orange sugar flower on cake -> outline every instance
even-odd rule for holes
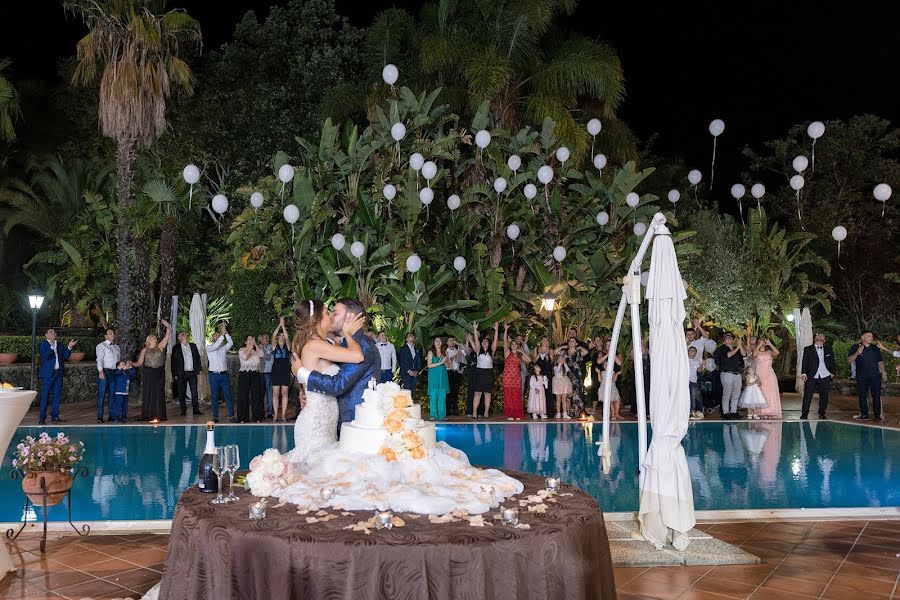
[[[386,417],[390,419],[403,420],[409,417],[410,415],[409,411],[405,408],[394,408]]]
[[[396,433],[401,431],[403,425],[401,420],[390,418],[386,418],[383,425],[386,430],[391,433]]]
[[[385,458],[388,462],[392,462],[397,460],[397,456],[395,451],[390,448],[384,447],[379,450],[379,454]]]
[[[403,394],[399,394],[394,396],[393,400],[393,404],[394,408],[406,408],[409,403],[409,397]]]
[[[423,442],[422,438],[417,433],[409,431],[405,431],[401,436],[402,439],[407,448],[411,449],[422,446]]]
[[[414,459],[423,459],[428,455],[424,447],[420,445],[415,447],[410,450],[410,456]]]

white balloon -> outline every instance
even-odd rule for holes
[[[437,172],[437,168],[436,164],[432,161],[426,161],[422,166],[422,174],[426,180],[430,180],[434,178]]]
[[[702,175],[701,171],[695,169],[688,172],[688,180],[690,184],[695,185],[699,184],[702,179]]]
[[[640,281],[642,286],[646,287],[649,281],[649,272],[645,271],[643,271],[640,277]]]
[[[680,193],[677,189],[673,189],[668,192],[668,193],[667,197],[669,201],[673,203],[673,204],[678,202],[680,198]]]
[[[199,180],[200,176],[200,172],[198,167],[193,164],[188,164],[183,170],[183,177],[185,182],[191,185],[196,184]]]
[[[889,185],[885,183],[881,183],[876,186],[873,190],[873,194],[876,199],[881,202],[885,202],[891,197],[892,193],[892,189]]]
[[[562,246],[556,246],[553,251],[553,256],[556,261],[561,262],[565,259],[567,253],[566,249]]]
[[[553,169],[549,166],[546,165],[539,168],[538,173],[538,178],[540,182],[544,184],[548,184],[552,181],[553,177]]]
[[[419,196],[421,201],[423,205],[427,206],[431,204],[433,200],[434,196],[434,191],[430,188],[426,187],[419,190]]]
[[[714,119],[709,125],[709,131],[712,136],[717,137],[723,133],[725,126],[724,121],[720,119]]]
[[[387,64],[383,69],[382,73],[382,77],[385,82],[389,85],[393,85],[398,80],[399,72],[398,68],[392,64]]]
[[[300,214],[299,208],[293,204],[289,204],[284,207],[283,212],[283,216],[286,222],[293,225],[298,221]]]
[[[792,163],[793,169],[799,173],[801,173],[806,170],[809,164],[809,160],[804,155],[798,155],[793,159]]]
[[[506,231],[507,235],[511,240],[515,241],[519,237],[520,233],[520,229],[518,225],[513,223],[508,226]]]
[[[647,225],[642,222],[637,222],[633,227],[633,231],[634,235],[639,237],[644,236],[647,230]]]
[[[570,156],[570,152],[568,148],[564,146],[559,147],[555,154],[558,161],[564,163],[568,160]]]
[[[250,197],[250,203],[253,207],[257,209],[261,207],[264,203],[264,199],[263,195],[259,192],[253,192]]]
[[[630,192],[626,197],[626,204],[630,207],[634,208],[637,207],[640,201],[640,196],[634,192]]]
[[[454,268],[459,272],[463,271],[466,267],[467,263],[464,257],[458,256],[454,259],[453,264]]]
[[[746,192],[746,187],[742,184],[738,183],[731,186],[731,194],[735,199],[739,199],[743,197]]]
[[[606,166],[607,162],[607,157],[603,154],[597,154],[593,159],[593,164],[596,169],[601,170]]]
[[[765,194],[765,186],[761,183],[757,183],[752,186],[750,191],[752,196],[757,199],[761,199]]]
[[[602,128],[601,122],[597,118],[593,118],[588,121],[587,125],[587,129],[588,133],[592,136],[598,135]]]
[[[396,187],[392,184],[386,184],[383,189],[383,194],[384,198],[390,201],[396,197],[397,191]]]
[[[808,127],[807,132],[810,138],[815,139],[821,138],[824,133],[825,129],[825,125],[820,121],[813,121]]]
[[[362,242],[358,241],[354,241],[351,245],[350,251],[353,256],[357,258],[361,258],[365,253],[365,246]]]
[[[521,158],[517,155],[514,154],[509,157],[507,163],[508,168],[515,173],[521,166]]]
[[[799,174],[791,177],[790,182],[790,187],[796,191],[800,190],[804,187],[805,181],[803,177]]]
[[[526,198],[530,200],[536,197],[537,191],[537,187],[533,184],[529,183],[524,186],[523,192]]]
[[[295,172],[294,168],[289,164],[284,164],[279,168],[278,175],[279,180],[284,183],[288,183],[293,179]]]
[[[609,222],[610,218],[609,214],[605,211],[602,211],[597,214],[596,219],[599,225],[604,226]]]
[[[502,177],[498,177],[493,181],[493,186],[495,190],[498,194],[503,192],[507,187],[507,180]]]
[[[226,196],[222,194],[218,194],[213,197],[212,202],[212,207],[215,212],[220,215],[226,212],[228,208],[229,204],[228,200]]]
[[[420,258],[417,254],[411,254],[406,260],[406,268],[408,272],[414,273],[418,271],[422,266],[422,262]]]
[[[406,134],[406,128],[404,124],[400,122],[393,124],[390,131],[392,139],[398,142],[404,138]]]
[[[447,204],[448,208],[452,211],[457,210],[461,204],[461,200],[459,196],[455,194],[452,195],[447,198]]]
[[[414,171],[418,171],[422,169],[425,161],[423,155],[417,152],[410,155],[410,166]]]
[[[491,140],[491,133],[484,129],[477,132],[475,139],[476,144],[479,148],[484,149],[490,144]]]
[[[335,250],[341,251],[345,247],[346,243],[346,237],[339,233],[335,233],[331,238],[331,244]]]
[[[704,345],[705,350],[709,354],[713,354],[717,347],[715,340],[711,339],[707,339]],[[684,287],[687,288],[687,286]]]
[[[832,236],[834,240],[839,242],[844,240],[847,236],[847,230],[844,226],[840,226],[840,225],[833,228],[832,232]]]

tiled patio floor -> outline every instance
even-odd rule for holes
[[[695,567],[617,568],[615,574],[619,600],[727,600],[731,599],[776,600],[885,600],[900,596],[900,520],[882,521],[845,521],[746,522],[697,525],[715,537],[739,546],[764,559],[761,565]],[[24,536],[9,546],[18,571],[0,581],[0,598],[59,599],[139,597],[161,579],[168,535],[92,535],[86,538],[67,536],[49,542],[46,555],[40,556],[37,537]]]

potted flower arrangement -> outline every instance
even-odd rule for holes
[[[84,442],[73,443],[62,431],[54,437],[43,431],[38,438],[28,436],[16,446],[15,456],[11,465],[25,473],[22,484],[23,491],[34,504],[39,506],[43,504],[42,481],[47,491],[47,506],[56,505],[63,499],[72,487],[72,469],[82,459],[84,451]]]

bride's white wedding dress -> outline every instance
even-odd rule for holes
[[[336,443],[339,414],[337,399],[332,396],[313,391],[306,391],[306,404],[295,421],[294,438],[295,448],[288,453],[288,461],[294,463],[304,463],[311,454],[324,447]],[[335,376],[339,371],[339,365],[332,364],[321,373],[330,376]]]

